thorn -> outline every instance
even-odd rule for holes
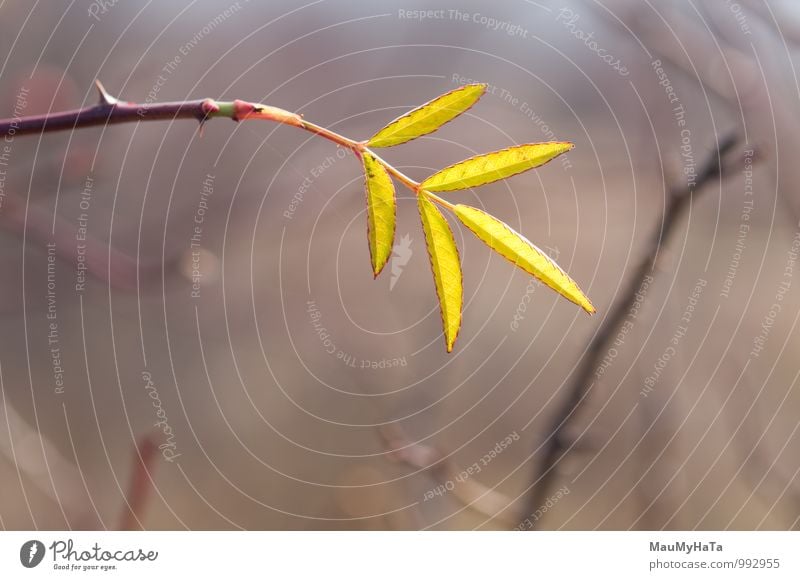
[[[96,79],[95,84],[99,94],[99,103],[107,105],[115,105],[119,102],[118,99],[110,95],[106,90],[101,81],[97,80]]]

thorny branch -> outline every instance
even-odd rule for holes
[[[366,141],[355,141],[304,119],[299,115],[273,106],[239,100],[229,101],[216,101],[210,98],[194,100],[159,103],[136,103],[124,101],[110,95],[99,80],[95,82],[99,95],[99,102],[95,105],[76,110],[4,119],[0,119],[0,136],[15,136],[132,122],[183,119],[193,119],[202,124],[213,118],[227,118],[237,122],[249,119],[258,119],[276,122],[300,128],[331,141],[351,151],[360,158],[364,152],[370,153],[391,175],[416,194],[420,192],[420,183],[405,175],[370,149]],[[442,206],[452,210],[452,204],[428,191],[427,197]]]
[[[666,244],[680,222],[680,218],[696,191],[700,192],[706,185],[723,176],[725,169],[723,158],[737,145],[738,137],[731,135],[719,141],[717,149],[700,169],[694,185],[687,187],[674,187],[668,193],[665,209],[659,222],[652,234],[645,253],[630,278],[627,286],[613,305],[589,343],[586,353],[575,372],[573,379],[549,429],[550,437],[546,443],[541,461],[535,464],[532,487],[522,520],[525,520],[545,503],[551,492],[557,472],[556,465],[572,448],[566,434],[574,418],[594,385],[591,378],[604,352],[617,333],[635,299],[638,290],[646,277],[655,272],[661,248]]]

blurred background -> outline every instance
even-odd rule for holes
[[[393,258],[376,281],[370,271],[362,174],[357,161],[331,143],[290,127],[214,120],[200,133],[192,121],[132,124],[13,138],[0,143],[0,254],[2,258],[0,358],[0,524],[3,528],[292,529],[797,529],[800,524],[800,405],[797,322],[800,315],[798,115],[800,89],[794,64],[800,41],[800,11],[791,0],[681,0],[664,4],[622,0],[472,2],[356,1],[32,2],[0,2],[0,117],[10,117],[76,108],[96,103],[95,79],[121,99],[138,102],[239,98],[283,107],[352,138],[364,139],[406,110],[470,81],[489,83],[490,89],[477,106],[436,133],[381,154],[416,180],[470,155],[527,142],[570,139],[576,148],[537,171],[446,197],[490,210],[550,254],[581,285],[599,310],[592,318],[513,267],[453,223],[465,274],[464,324],[453,354],[446,354],[436,298],[414,198],[399,187],[397,235]],[[618,302],[625,318],[601,345],[577,410],[561,417],[582,361]],[[542,462],[557,423],[567,447],[542,481]],[[670,227],[654,266],[639,285],[636,270],[651,254],[653,236]],[[701,175],[726,139],[735,143],[721,158],[722,174]],[[686,196],[683,211],[666,221],[663,213],[676,195]]]

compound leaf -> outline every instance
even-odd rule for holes
[[[387,147],[401,144],[421,136],[433,132],[446,123],[467,110],[482,96],[486,89],[486,84],[468,84],[440,96],[401,116],[387,125],[370,138],[366,144],[370,147]]]
[[[574,145],[569,142],[546,142],[520,145],[486,154],[475,156],[447,167],[430,176],[421,183],[421,188],[432,192],[458,190],[482,185],[506,178],[539,166],[572,149]]]
[[[463,300],[463,282],[458,250],[451,230],[448,223],[440,211],[422,191],[418,197],[418,205],[440,306],[447,352],[451,352],[460,328]]]
[[[373,272],[375,277],[380,273],[391,255],[395,232],[396,216],[395,190],[391,177],[383,165],[369,152],[364,151],[362,155],[365,177],[365,185],[367,201],[368,225],[368,240]]]
[[[498,219],[474,207],[463,205],[455,205],[454,210],[456,215],[474,234],[491,248],[569,300],[580,306],[590,314],[594,313],[595,309],[589,300],[574,281],[546,254],[523,236]]]

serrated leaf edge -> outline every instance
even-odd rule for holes
[[[501,220],[482,210],[463,204],[459,204],[454,208],[463,207],[478,211],[495,220],[513,235],[518,237],[542,255],[572,283],[588,305],[588,307],[565,294],[563,290],[552,285],[535,273],[529,271],[517,262],[491,246],[483,240],[476,230],[467,223],[456,212],[456,216],[462,224],[466,227],[483,243],[490,249],[516,267],[522,270],[540,281],[558,294],[572,303],[580,307],[590,315],[596,314],[596,309],[586,294],[575,281],[560,265],[526,237]]]
[[[392,249],[394,245],[394,240],[396,233],[396,217],[397,207],[395,195],[396,191],[391,176],[383,165],[370,153],[365,150],[362,154],[362,166],[364,170],[364,183],[367,206],[367,235],[368,247],[370,255],[370,263],[374,278],[377,278],[391,257]],[[376,264],[376,258],[373,253],[371,237],[371,224],[374,220],[373,208],[371,202],[370,177],[367,165],[367,158],[374,162],[374,166],[383,173],[391,185],[392,193],[392,207],[393,213],[389,246],[390,250],[386,258],[382,264]]]
[[[567,141],[549,141],[551,142],[528,143],[516,145],[493,151],[486,153],[475,155],[452,164],[443,168],[431,175],[421,182],[420,189],[426,189],[433,192],[440,192],[455,191],[477,187],[512,177],[533,169],[537,169],[549,163],[558,157],[568,152],[574,148],[574,143]],[[472,186],[448,187],[445,189],[440,189],[441,186],[431,186],[427,184],[433,177],[450,170],[460,165],[467,164],[477,159],[490,156],[499,155],[506,152],[525,147],[536,145],[549,145],[559,144],[570,145],[565,151],[559,153],[541,164],[530,167],[526,167],[515,172],[496,179],[492,179],[481,184]]]
[[[434,284],[437,295],[442,323],[443,332],[446,344],[447,352],[451,353],[458,337],[463,323],[463,271],[461,267],[461,262],[460,253],[451,227],[444,215],[437,206],[436,203],[427,196],[424,191],[421,191],[418,198],[418,204],[421,204],[423,200],[428,203],[438,213],[446,227],[452,241],[455,252],[459,275],[459,290],[461,294],[460,306],[458,314],[458,323],[454,334],[451,341],[448,341],[446,329],[448,325],[445,318],[442,296],[439,293],[439,286],[436,282],[436,276],[431,245],[425,232],[425,226],[422,209],[420,207],[419,211],[430,265],[434,279]]]
[[[399,116],[385,125],[369,138],[365,143],[369,147],[382,148],[387,147],[391,147],[403,144],[422,136],[428,135],[437,131],[442,127],[470,109],[476,104],[485,93],[487,85],[483,83],[470,83],[457,88],[442,94],[411,110]],[[482,87],[482,90],[471,104],[462,110],[452,118],[448,120],[431,130],[399,142],[386,145],[375,144],[373,141],[379,134],[399,123],[405,118],[429,106],[433,103],[467,87],[478,87]]]

